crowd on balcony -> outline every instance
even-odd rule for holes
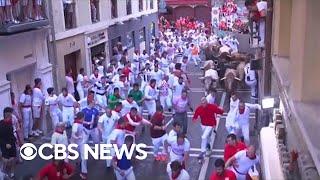
[[[43,11],[43,5],[44,1],[42,0],[0,0],[0,25],[9,24],[18,24],[22,22],[26,22],[42,20],[45,19],[45,14]]]

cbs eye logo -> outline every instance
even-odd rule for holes
[[[28,161],[32,160],[36,157],[37,153],[37,149],[35,145],[31,143],[26,143],[22,145],[20,149],[20,155],[23,159]]]

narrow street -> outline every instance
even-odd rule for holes
[[[194,123],[191,121],[193,114],[192,112],[188,112],[188,117],[189,123],[187,136],[191,144],[190,158],[186,168],[192,179],[208,179],[209,176],[214,169],[214,161],[218,158],[223,158],[224,144],[227,133],[224,125],[229,106],[229,100],[227,99],[223,89],[219,88],[217,93],[216,102],[219,106],[224,108],[225,112],[220,118],[219,124],[215,138],[211,138],[213,146],[211,156],[205,160],[203,164],[199,164],[197,158],[200,151],[201,135],[198,133],[201,132],[200,123]],[[153,180],[166,180],[168,177],[166,170],[167,163],[161,162],[155,162],[152,153],[152,148],[153,148],[148,128],[147,127],[145,133],[141,135],[137,139],[138,143],[145,143],[148,147],[148,156],[146,160],[140,161],[136,160],[134,163],[134,171],[138,180],[147,180],[153,177]],[[194,64],[189,64],[188,67],[189,76],[191,83],[190,91],[189,95],[191,103],[194,108],[199,104],[200,98],[204,96],[203,85],[199,79],[202,75],[202,72],[199,67],[195,67]],[[113,169],[106,169],[104,161],[89,160],[88,165],[89,172],[95,169],[94,173],[89,173],[89,179],[111,179],[112,176],[114,180]],[[19,178],[29,174],[35,175],[41,167],[48,163],[43,160],[38,158],[30,162],[25,161],[23,164],[18,165],[16,177]],[[239,96],[247,102],[250,102],[250,92],[246,89],[238,89]],[[35,141],[34,144],[39,145],[50,141],[50,137],[45,137]],[[79,165],[77,168],[77,174],[73,179],[79,179]],[[171,115],[167,112],[168,115],[167,120],[171,119]],[[252,122],[254,119],[254,114],[250,115]],[[146,118],[147,114],[145,110],[144,114]],[[168,133],[172,127],[169,126]]]

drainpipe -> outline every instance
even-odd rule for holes
[[[272,61],[272,57],[271,53],[272,49],[272,28],[273,22],[272,24],[273,18],[273,0],[269,0],[267,1],[268,7],[266,21],[266,25],[265,44],[265,52],[264,69],[263,67],[264,75],[264,96],[271,96],[271,79]]]
[[[51,51],[50,54],[50,61],[52,65],[53,73],[53,84],[56,90],[58,88],[57,71],[57,54],[55,30],[54,22],[53,17],[53,10],[52,1],[54,0],[49,0],[48,3],[48,14],[50,25],[50,32],[49,37],[50,37],[50,33],[51,34],[52,40],[52,42],[50,42],[50,38],[49,39],[48,37],[48,43],[50,46],[49,51]]]

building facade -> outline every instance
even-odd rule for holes
[[[87,75],[93,72],[93,67],[96,58],[102,58],[108,63],[113,45],[120,42],[129,49],[129,58],[135,49],[147,49],[152,36],[156,34],[157,12],[157,0],[96,0],[92,1],[74,0],[67,3],[60,1],[51,1],[51,6],[49,9],[52,19],[53,31],[50,39],[51,41],[51,56],[55,57],[55,73],[57,81],[57,86],[59,90],[66,85],[65,78],[66,71],[71,69],[75,80],[80,68],[84,68]]]
[[[167,8],[167,12],[159,15],[164,17],[171,21],[175,21],[175,20],[180,18],[181,17],[188,17],[197,19],[195,20],[200,20],[204,22],[210,22],[211,20],[211,0],[165,0]]]
[[[290,0],[282,1],[273,1],[273,23],[271,47],[272,63],[273,67],[269,70],[271,74],[271,95],[277,98],[278,102],[278,107],[281,115],[280,122],[283,132],[282,141],[284,149],[289,153],[293,151],[298,152],[298,157],[294,166],[288,166],[293,158],[289,155],[289,161],[282,157],[283,168],[289,179],[319,179],[320,169],[320,149],[318,135],[320,124],[319,118],[320,116],[320,80],[319,82],[320,73],[319,69],[320,65],[320,55],[318,52],[320,45],[320,39],[319,35],[320,29],[320,25],[317,19],[320,15],[320,2],[315,0]]]
[[[15,99],[13,100],[17,103],[27,84],[29,84],[33,87],[35,78],[41,78],[43,82],[43,93],[49,87],[53,87],[52,66],[50,62],[48,54],[47,38],[49,35],[48,26],[49,22],[47,18],[47,14],[43,10],[42,15],[44,18],[40,20],[36,20],[36,18],[30,16],[28,21],[24,21],[22,14],[16,14],[15,18],[16,22],[12,22],[7,24],[0,24],[0,73],[1,71],[0,80],[0,97],[1,101],[0,108],[0,120],[3,116],[2,112],[4,107],[12,105],[12,100],[10,94],[11,92],[15,94]],[[46,130],[46,124],[48,123],[42,122],[42,129]],[[17,4],[17,9],[21,11],[21,4]],[[46,9],[46,4],[43,4],[43,9]],[[29,8],[33,11],[32,7]]]

